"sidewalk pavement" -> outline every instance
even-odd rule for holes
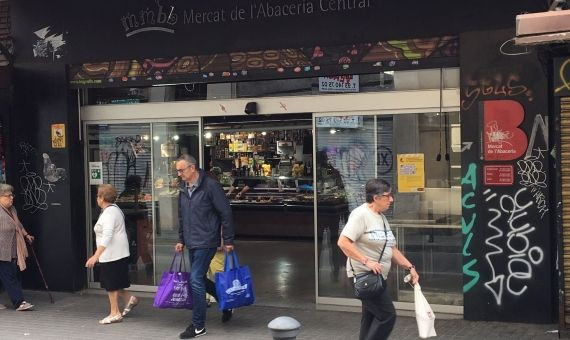
[[[12,309],[0,310],[0,340],[93,339],[139,340],[148,339],[178,339],[178,335],[190,322],[191,312],[184,310],[159,310],[152,308],[152,298],[141,298],[141,302],[123,322],[110,325],[99,325],[97,321],[108,314],[108,300],[105,295],[90,292],[84,293],[53,293],[56,304],[50,304],[47,293],[39,291],[25,291],[26,300],[36,305],[35,311],[17,312]],[[317,339],[336,340],[357,339],[360,322],[360,313],[271,307],[255,305],[237,310],[230,322],[221,324],[221,314],[214,303],[207,311],[207,335],[200,339],[248,340],[261,339],[268,340],[272,339],[266,325],[277,316],[291,316],[303,324],[298,339]],[[549,332],[557,329],[556,325],[517,324],[494,322],[471,322],[460,319],[450,320],[436,319],[436,329],[439,339],[482,339],[489,340],[558,339],[557,334]],[[390,339],[418,339],[415,318],[399,316],[394,330]],[[5,304],[7,299],[6,294],[1,294],[0,301]]]

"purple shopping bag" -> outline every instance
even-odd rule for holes
[[[180,253],[175,253],[170,268],[170,270],[163,273],[154,301],[153,306],[157,308],[191,309],[193,308],[192,296],[189,279],[191,274],[187,272],[184,257],[184,252]],[[176,259],[178,255],[182,256],[178,266],[178,271],[173,270]]]

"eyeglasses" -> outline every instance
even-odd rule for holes
[[[9,197],[13,198],[16,196],[13,194],[6,194],[1,196],[5,197]]]
[[[392,192],[387,192],[389,193],[377,194],[377,196],[389,198],[393,198],[394,196]]]
[[[193,166],[191,165],[188,166],[182,169],[176,169],[177,174],[178,173],[181,173],[185,171],[187,169]]]

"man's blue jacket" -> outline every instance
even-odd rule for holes
[[[220,246],[220,237],[223,236],[224,244],[229,245],[233,245],[234,235],[234,226],[232,212],[229,202],[225,195],[222,187],[217,181],[206,175],[202,169],[199,169],[199,178],[197,182],[197,186],[190,197],[185,181],[180,184],[179,205],[179,242],[183,244],[190,249],[215,248]]]

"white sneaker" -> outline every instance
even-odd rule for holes
[[[5,305],[1,304],[0,305],[0,310],[8,309],[7,308]]]
[[[25,301],[24,300],[16,310],[19,311],[24,311],[33,309],[34,305],[31,304]]]

